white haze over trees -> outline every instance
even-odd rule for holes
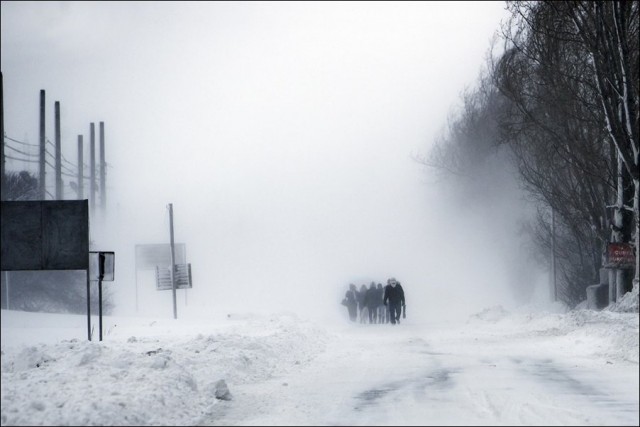
[[[186,244],[187,262],[192,264],[194,289],[178,292],[178,313],[286,309],[315,315],[340,312],[339,302],[349,283],[383,282],[392,275],[402,282],[414,313],[440,318],[458,310],[467,313],[493,303],[509,304],[525,300],[537,283],[540,298],[548,298],[548,276],[525,262],[528,256],[517,233],[524,209],[510,175],[475,196],[489,201],[485,204],[449,203],[451,189],[443,190],[416,157],[428,151],[464,87],[473,83],[506,10],[502,2],[245,3],[191,2],[136,3],[2,2],[2,69],[4,81],[5,129],[8,136],[30,143],[38,142],[38,100],[40,88],[46,91],[47,137],[52,140],[54,100],[61,102],[62,147],[65,158],[76,164],[77,135],[84,135],[85,160],[89,150],[89,123],[105,122],[107,174],[107,214],[98,211],[91,218],[92,249],[116,252],[116,280],[104,286],[114,297],[114,314],[172,315],[171,293],[155,291],[153,271],[135,271],[135,244],[169,243],[168,203],[173,203],[175,242]],[[37,165],[8,161],[7,170],[37,169]],[[65,178],[65,198],[73,198],[70,179]],[[51,169],[47,168],[47,188],[52,191]]]

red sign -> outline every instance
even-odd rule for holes
[[[635,268],[635,256],[632,244],[616,242],[617,243],[609,243],[607,255],[607,267],[614,268]]]

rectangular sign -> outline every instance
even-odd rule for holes
[[[177,264],[175,276],[176,282],[176,289],[183,289],[192,288],[191,264]],[[171,273],[171,267],[156,267],[156,278],[157,290],[172,290]]]
[[[633,250],[633,246],[629,243],[616,242],[614,243],[609,243],[607,250],[607,263],[606,267],[611,268],[635,268],[635,255]]]
[[[107,252],[102,251],[100,252],[90,252],[90,259],[89,274],[90,280],[97,281],[101,280],[104,281],[114,281],[115,271],[115,253],[111,251]],[[99,276],[102,272],[102,277]]]
[[[1,271],[29,270],[87,270],[89,266],[89,213],[87,200],[74,200],[72,201],[1,201],[0,206],[0,229]]]
[[[171,265],[171,253],[170,244],[166,243],[167,244],[140,244],[136,245],[136,270],[155,270],[157,266],[168,267]],[[186,264],[186,249],[185,244],[179,243],[174,243],[175,259],[175,264]]]

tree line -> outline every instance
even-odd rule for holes
[[[461,109],[450,118],[445,131],[437,139],[432,150],[421,161],[442,171],[451,179],[455,176],[475,178],[466,182],[467,187],[482,185],[483,173],[497,164],[514,170],[523,190],[537,207],[537,216],[528,225],[527,230],[537,254],[549,261],[552,249],[557,263],[557,298],[572,307],[586,299],[586,286],[598,283],[609,242],[628,242],[635,248],[635,269],[614,270],[609,275],[610,285],[629,292],[638,279],[639,142],[638,138],[639,110],[638,2],[545,1],[535,2],[505,2],[510,17],[503,23],[475,87],[463,92]]]

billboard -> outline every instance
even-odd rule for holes
[[[75,200],[71,201],[0,201],[0,257],[1,271],[29,270],[87,270],[89,266],[89,213],[87,200]]]

